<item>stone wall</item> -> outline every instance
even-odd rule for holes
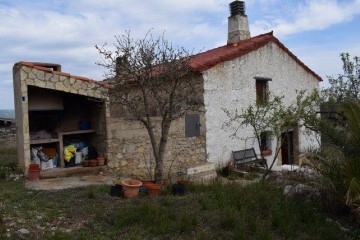
[[[144,177],[149,177],[149,169],[152,168],[152,173],[155,165],[151,150],[151,146],[147,132],[139,121],[121,118],[109,118],[107,121],[108,130],[107,134],[109,143],[107,156],[108,158],[108,164],[116,173],[120,175]],[[185,122],[184,118],[173,121],[170,129],[170,133],[166,149],[164,164],[164,178],[169,172],[174,173],[178,172],[182,167],[187,167],[206,162],[205,139],[205,129],[204,116],[202,115],[200,119],[202,127],[200,136],[188,138],[185,137]],[[158,122],[161,119],[157,118]]]
[[[28,166],[31,162],[30,149],[29,116],[28,102],[29,96],[29,86],[32,86],[43,89],[46,94],[46,89],[55,90],[63,94],[73,94],[87,98],[106,100],[107,85],[100,82],[98,82],[82,77],[68,74],[63,72],[55,71],[51,68],[27,62],[21,62],[14,65],[13,72],[15,107],[15,111],[17,126],[17,144],[19,160],[19,166],[21,166],[26,174]],[[98,130],[101,128],[103,132],[97,132],[98,138],[99,139],[98,143],[101,144],[101,151],[106,151],[106,131],[104,125],[108,111],[106,106],[105,103],[99,113],[104,114],[98,118],[98,123],[92,123]]]
[[[3,148],[15,148],[16,146],[16,129],[15,124],[14,126],[4,127],[0,127],[0,147]]]
[[[104,90],[94,81],[87,78],[71,75],[67,73],[51,71],[48,72],[40,67],[32,66],[22,66],[20,70],[21,72],[21,81],[25,81],[26,85],[30,85],[39,87],[44,88],[57,90],[59,91],[72,93],[90,97],[101,98],[103,97]],[[26,91],[26,89],[24,88],[21,90]]]

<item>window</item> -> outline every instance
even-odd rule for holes
[[[268,81],[271,81],[271,79],[267,78],[255,78],[256,80],[256,103],[259,105],[263,105],[267,103],[268,97]]]
[[[271,134],[268,132],[262,132],[260,135],[260,150],[262,151],[266,150],[270,150],[272,149],[271,142]]]
[[[185,118],[185,135],[186,137],[190,137],[199,136],[200,134],[200,118],[199,114],[196,114],[192,115],[186,115]]]

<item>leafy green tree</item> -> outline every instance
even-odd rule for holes
[[[356,55],[351,62],[350,53],[343,53],[340,55],[343,63],[344,74],[339,74],[338,78],[329,77],[329,82],[331,86],[323,91],[323,97],[321,107],[322,116],[316,127],[322,138],[321,148],[315,152],[315,158],[310,161],[311,165],[322,175],[332,188],[335,197],[354,209],[360,210],[360,108],[360,59]]]
[[[317,152],[315,160],[311,162],[313,167],[327,179],[332,187],[337,198],[341,200],[349,206],[359,211],[360,209],[360,126],[360,102],[348,102],[350,101],[339,104],[338,108],[342,110],[346,119],[345,122],[341,120],[340,125],[335,119],[323,119],[320,123],[320,128],[322,137],[327,139],[323,143],[319,152]]]
[[[224,110],[230,120],[225,123],[225,126],[235,125],[235,131],[232,136],[236,137],[239,131],[244,127],[250,126],[252,129],[259,149],[261,149],[261,132],[267,132],[271,138],[275,140],[276,145],[273,160],[268,170],[264,175],[264,177],[270,172],[274,164],[278,158],[281,150],[282,141],[281,140],[283,131],[295,127],[300,128],[304,126],[311,127],[313,129],[317,127],[317,121],[318,123],[316,112],[319,112],[319,95],[317,90],[310,94],[305,94],[305,91],[299,91],[295,102],[289,105],[284,104],[284,96],[269,96],[269,99],[266,104],[252,104],[240,112],[237,110],[233,112],[232,111]],[[309,128],[307,131],[311,131]]]
[[[360,99],[360,58],[356,56],[353,59],[353,61],[351,61],[349,53],[341,53],[340,55],[343,63],[343,68],[344,72],[343,74],[339,74],[337,78],[332,77],[328,77],[329,83],[330,83],[330,87],[324,91],[325,95],[327,101],[334,102],[342,102],[356,100]]]

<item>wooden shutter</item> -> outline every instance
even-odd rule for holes
[[[257,104],[265,104],[267,99],[267,81],[257,80],[256,81],[256,100]]]
[[[186,137],[190,137],[199,136],[200,134],[200,118],[199,114],[195,114],[191,115],[186,115],[185,118],[185,135]]]

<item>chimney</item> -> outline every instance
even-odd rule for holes
[[[231,15],[228,18],[228,39],[227,43],[230,44],[235,44],[241,41],[242,40],[248,39],[250,38],[250,34],[248,20],[247,16],[245,13],[245,2],[243,1],[233,1],[229,6]]]

